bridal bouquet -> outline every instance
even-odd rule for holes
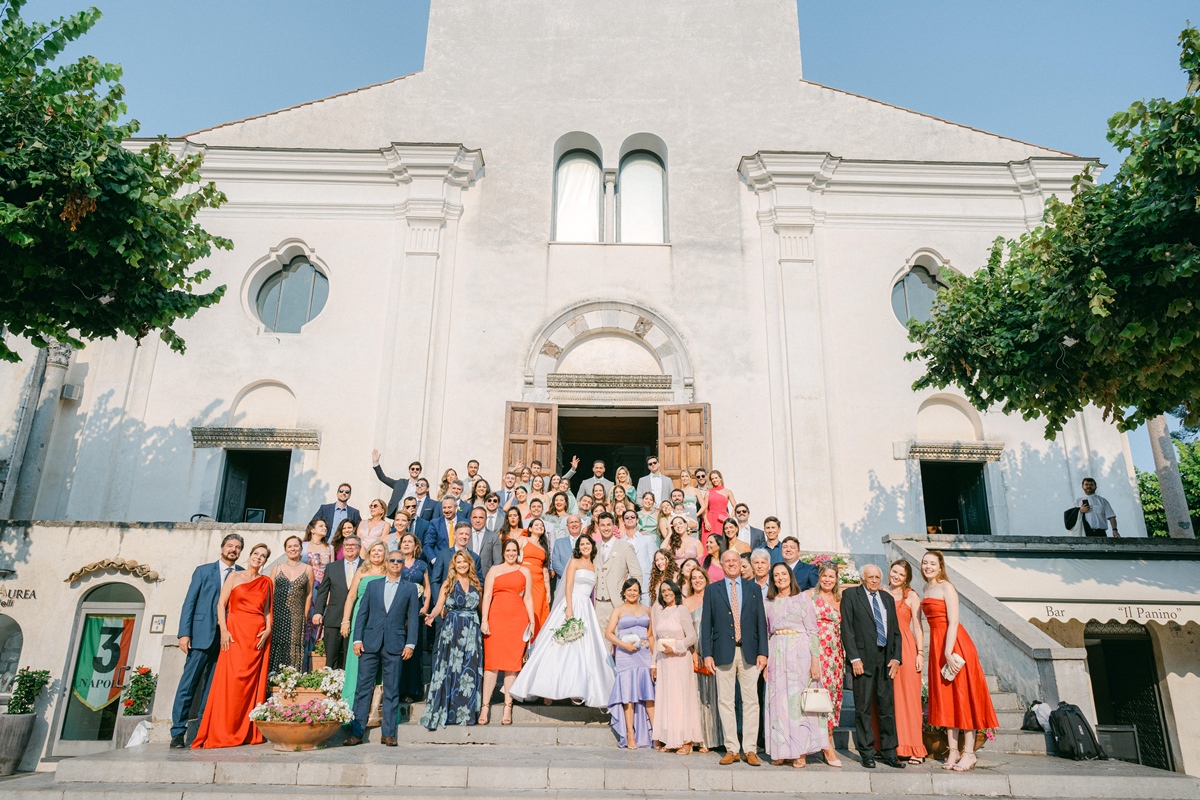
[[[585,629],[582,619],[578,617],[571,617],[564,622],[560,627],[556,629],[553,635],[555,642],[562,644],[567,644],[575,641],[581,638],[585,635]]]

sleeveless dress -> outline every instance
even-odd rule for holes
[[[445,613],[435,645],[426,709],[420,723],[430,731],[445,725],[474,725],[481,711],[483,666],[483,643],[480,627],[481,593],[473,587],[465,591],[455,579],[454,586],[446,598]]]
[[[547,589],[544,578],[544,570],[548,557],[547,552],[531,538],[527,538],[522,551],[522,560],[521,564],[529,569],[531,576],[531,595],[535,619],[535,637],[539,634],[550,613]]]
[[[311,653],[318,639],[322,639],[324,632],[324,627],[313,624],[311,620],[312,610],[315,606],[317,590],[323,580],[325,571],[328,566],[332,549],[326,552],[310,550],[308,542],[304,542],[301,561],[311,566],[314,574],[313,589],[313,603],[310,609],[310,616],[306,623],[304,648],[306,656]]]
[[[660,537],[658,531],[658,512],[657,509],[651,512],[639,511],[637,525],[639,533],[646,536],[652,536],[656,544],[656,548],[661,545]]]
[[[703,739],[703,731],[697,702],[697,684],[690,649],[698,641],[690,612],[682,606],[663,607],[656,605],[651,608],[656,643],[653,662],[657,669],[655,681],[655,721],[653,738],[661,742],[668,749],[676,749],[690,743],[700,744]],[[673,641],[674,654],[667,654],[661,651],[659,644],[664,639]]]
[[[595,585],[595,572],[576,569],[572,594],[572,613],[584,623],[584,636],[572,642],[562,644],[554,640],[554,633],[566,620],[566,595],[563,591],[557,599],[544,627],[533,643],[529,658],[511,690],[511,695],[519,701],[533,697],[566,700],[596,708],[606,708],[613,685],[613,665],[608,646],[599,627],[591,598]]]
[[[710,749],[723,746],[725,741],[719,714],[719,699],[716,675],[696,673],[698,698],[704,747]],[[703,608],[702,604],[692,612],[694,630],[699,631]]]
[[[282,666],[289,665],[300,671],[304,669],[304,645],[306,618],[304,612],[306,598],[307,576],[304,572],[295,579],[288,579],[281,569],[274,579],[274,595],[273,600],[274,612],[268,674],[275,672]]]
[[[729,517],[728,506],[728,497],[722,489],[711,489],[708,495],[708,505],[705,519],[707,523],[707,530],[702,531],[703,537],[702,543],[706,545],[708,536],[712,534],[721,535],[724,520]]]
[[[905,600],[896,600],[895,604],[902,641],[902,660],[894,680],[894,712],[898,740],[897,755],[902,758],[925,758],[927,754],[923,739],[922,675],[916,670],[917,649],[912,630],[912,612]],[[910,588],[905,590],[904,598],[914,591]]]
[[[427,628],[421,618],[418,629],[418,644],[412,657],[401,664],[400,697],[423,697],[425,693],[423,674],[423,655],[425,648]],[[418,558],[411,567],[404,566],[401,571],[400,580],[414,585],[418,595],[418,609],[424,604],[425,598],[424,578],[428,571],[428,563]]]
[[[946,681],[940,673],[945,662],[944,648],[948,627],[948,621],[945,602],[939,599],[925,598],[921,604],[922,611],[929,623],[930,639],[928,652],[929,672],[929,722],[932,726],[970,730],[981,730],[999,727],[984,673],[973,642],[962,625],[958,626],[953,651],[966,661],[953,681]]]
[[[266,627],[265,610],[271,610],[273,583],[269,577],[261,575],[256,578],[233,588],[228,601],[226,624],[232,639],[229,649],[219,652],[205,709],[192,748],[220,748],[262,743],[264,739],[257,727],[249,718],[250,711],[268,697],[268,664],[271,644],[269,640],[261,651],[256,648],[258,637]]]
[[[769,639],[769,652],[765,678],[765,702],[764,725],[766,748],[772,759],[798,759],[830,747],[827,725],[819,714],[805,714],[800,707],[801,692],[811,684],[811,660],[818,657],[821,649],[815,609],[809,597],[802,593],[796,596],[780,597],[766,603],[766,614]]]
[[[636,652],[631,653],[621,648],[615,648],[615,678],[608,701],[611,724],[621,747],[627,747],[626,727],[623,704],[632,702],[634,713],[634,728],[636,748],[652,747],[653,737],[645,702],[655,700],[655,688],[650,672],[652,654],[647,646],[640,646]],[[614,632],[618,638],[637,637],[639,641],[648,638],[650,619],[645,615],[622,614],[619,618]]]
[[[525,579],[520,570],[515,569],[494,578],[493,593],[488,616],[489,635],[484,636],[484,669],[494,671],[517,672],[521,669],[526,644],[523,640],[523,635],[529,623],[522,596],[525,589]]]
[[[357,687],[359,658],[354,652],[353,645],[355,634],[356,620],[360,601],[365,592],[367,587],[372,581],[384,577],[381,575],[364,576],[360,579],[351,615],[350,635],[347,639],[344,674],[344,682],[342,698],[352,705],[354,704],[356,688]],[[375,682],[378,676],[370,676],[363,679]],[[350,727],[348,722],[345,727]]]
[[[822,678],[822,686],[830,692],[834,712],[828,717],[828,734],[832,742],[833,733],[839,722],[843,699],[845,654],[841,634],[841,613],[820,596],[814,593],[813,598],[817,624],[820,666]]]

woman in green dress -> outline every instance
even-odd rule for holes
[[[360,601],[368,585],[374,580],[386,574],[385,563],[388,551],[387,546],[383,541],[377,541],[368,549],[366,557],[348,587],[347,597],[355,597],[353,604],[347,601],[341,625],[341,633],[347,645],[344,673],[343,699],[353,704],[357,685],[359,658],[353,650],[354,634],[354,622]]]

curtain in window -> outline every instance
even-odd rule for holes
[[[260,289],[257,299],[257,310],[267,330],[284,333],[299,333],[303,325],[320,313],[328,297],[328,279],[303,258],[296,258],[282,270],[269,278]]]
[[[629,154],[622,162],[617,185],[619,208],[619,241],[629,243],[663,243],[665,239],[664,190],[664,172],[661,162],[653,154],[643,152]]]
[[[556,174],[555,242],[601,242],[601,215],[602,187],[601,170],[599,164],[589,152],[568,153],[560,160]]]

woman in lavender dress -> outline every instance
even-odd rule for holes
[[[790,568],[779,562],[772,567],[766,612],[769,641],[769,653],[766,671],[766,706],[764,710],[766,745],[774,766],[780,766],[790,759],[794,768],[805,768],[807,754],[824,750],[829,747],[827,726],[819,714],[804,714],[800,706],[802,691],[810,685],[820,686],[819,640],[815,609],[809,596],[801,591]]]
[[[613,611],[607,624],[605,638],[615,646],[615,680],[609,701],[611,724],[621,747],[632,749],[652,746],[655,691],[651,671],[651,663],[654,644],[649,608],[640,604],[641,588],[639,581],[632,578],[623,583],[622,596],[625,602]]]

